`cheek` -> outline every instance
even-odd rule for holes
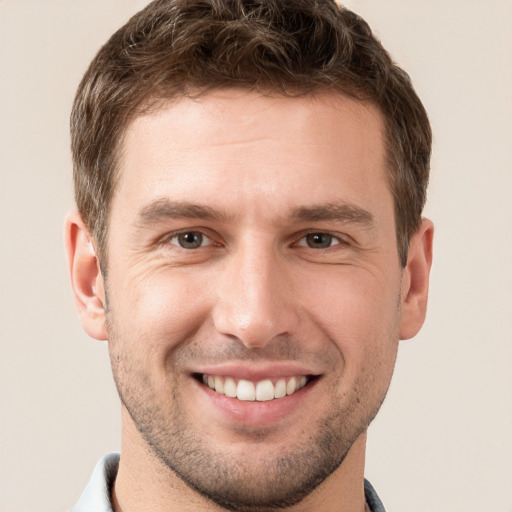
[[[398,276],[392,281],[382,278],[364,269],[348,267],[337,272],[332,272],[321,279],[317,278],[304,279],[303,294],[310,305],[308,309],[313,321],[317,324],[337,347],[345,362],[345,371],[355,374],[370,360],[379,365],[393,366],[398,344],[399,320],[400,316],[399,308],[400,280]]]
[[[165,360],[164,352],[185,340],[194,333],[207,316],[209,297],[207,287],[203,286],[195,280],[188,279],[186,275],[169,271],[161,271],[142,277],[132,278],[128,276],[123,280],[123,284],[116,289],[117,293],[112,295],[111,312],[116,324],[117,337],[127,342],[136,343],[138,351],[153,351],[156,358],[159,353],[161,358]],[[124,283],[130,283],[129,288]]]

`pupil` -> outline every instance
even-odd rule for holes
[[[184,233],[179,236],[179,241],[180,245],[184,248],[196,248],[200,246],[202,242],[202,235],[199,233],[190,232],[188,233]]]
[[[326,248],[330,246],[332,241],[332,236],[328,234],[320,233],[315,233],[307,235],[307,241],[309,246],[313,248]]]

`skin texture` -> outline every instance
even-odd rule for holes
[[[109,223],[107,281],[103,281],[87,230],[75,212],[67,221],[67,243],[75,293],[84,328],[93,338],[108,339],[114,377],[123,405],[122,459],[114,493],[115,510],[131,511],[150,501],[154,510],[217,510],[260,511],[281,508],[292,510],[365,510],[362,488],[366,429],[385,398],[393,370],[399,339],[416,335],[425,317],[433,226],[425,219],[411,242],[408,265],[402,270],[398,258],[392,197],[387,184],[382,121],[376,109],[337,94],[298,98],[268,97],[237,90],[221,90],[195,100],[181,99],[135,120],[128,129],[123,146],[120,177],[113,199]],[[204,372],[258,380],[283,374],[315,376],[298,395],[269,402],[219,405],[215,395],[194,377]],[[197,248],[181,248],[179,234],[189,233],[187,240],[203,240]],[[317,244],[310,234],[323,234]]]

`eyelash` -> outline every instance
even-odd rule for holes
[[[298,242],[293,245],[304,247],[308,247],[315,250],[324,249],[328,249],[334,246],[346,244],[347,242],[342,238],[338,235],[336,235],[327,231],[311,231],[304,234],[301,237]],[[329,243],[328,247],[311,247],[308,243],[308,237],[315,237],[317,236],[328,237]],[[304,241],[306,243],[301,243]]]
[[[198,230],[186,230],[188,231],[183,231],[171,234],[166,240],[166,242],[179,247],[186,250],[198,249],[204,247],[203,242],[206,241],[214,242],[211,237]],[[201,237],[201,244],[197,247],[185,247],[178,242],[180,236],[184,236],[187,235],[192,235]],[[173,243],[173,239],[177,241],[177,243]]]

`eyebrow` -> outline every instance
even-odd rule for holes
[[[140,228],[171,219],[189,218],[227,222],[231,221],[236,217],[217,209],[204,205],[186,202],[172,201],[166,198],[160,198],[144,206],[139,212],[134,225]],[[356,205],[345,202],[337,202],[318,205],[296,207],[291,210],[290,219],[306,222],[331,221],[339,221],[357,224],[369,228],[374,226],[374,217],[370,212]]]
[[[142,227],[164,221],[169,219],[186,218],[190,218],[221,221],[227,221],[230,217],[223,212],[207,206],[193,203],[171,201],[165,197],[154,201],[145,206],[139,211],[135,223],[138,227]]]
[[[333,203],[303,207],[295,207],[292,212],[292,217],[302,221],[308,221],[312,222],[321,221],[340,221],[357,224],[369,228],[374,227],[374,217],[370,212],[354,204],[343,202]]]

